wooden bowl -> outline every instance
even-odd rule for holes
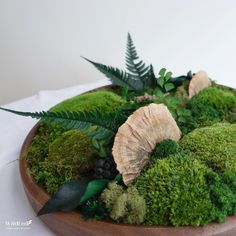
[[[41,220],[50,228],[59,235],[72,236],[76,235],[79,236],[145,236],[143,235],[152,236],[194,236],[198,235],[205,236],[215,235],[222,236],[231,236],[236,235],[236,217],[228,217],[227,221],[221,224],[213,223],[203,227],[190,227],[186,226],[180,227],[145,226],[127,225],[101,221],[83,220],[80,214],[76,212],[65,213],[63,212],[57,212],[41,216],[40,215]],[[38,212],[39,210],[49,198],[48,194],[37,184],[27,170],[30,166],[25,162],[24,156],[35,135],[38,125],[36,125],[28,134],[22,146],[20,157],[20,172],[26,195],[35,212]]]

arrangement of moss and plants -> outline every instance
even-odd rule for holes
[[[37,183],[42,186],[50,196],[49,200],[37,214],[42,215],[57,211],[78,211],[86,219],[106,220],[129,224],[148,225],[196,226],[205,225],[213,221],[222,222],[230,215],[236,215],[236,90],[219,85],[212,81],[204,71],[193,73],[189,71],[186,75],[176,76],[163,67],[156,74],[154,68],[140,60],[130,35],[128,34],[126,61],[127,71],[104,65],[84,58],[110,79],[113,85],[66,100],[47,111],[31,113],[11,110],[4,108],[0,109],[20,115],[40,119],[37,132],[24,158],[29,165],[29,172]]]

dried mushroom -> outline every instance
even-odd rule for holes
[[[149,161],[149,157],[151,153],[157,144],[166,139],[172,139],[176,141],[180,139],[181,135],[181,132],[176,123],[174,119],[168,109],[164,104],[156,104],[152,103],[135,111],[119,129],[115,137],[112,152],[115,161],[117,165],[117,168],[122,175],[124,183],[127,185],[133,181],[140,173],[143,168]]]
[[[189,85],[189,97],[190,99],[195,95],[197,94],[202,90],[206,88],[211,86],[212,83],[207,74],[205,71],[199,70],[192,78]]]

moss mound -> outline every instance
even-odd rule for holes
[[[52,142],[64,132],[64,129],[58,126],[52,124],[44,123],[40,123],[35,136],[33,139],[31,144],[26,155],[26,161],[32,165],[37,165],[39,161],[40,162],[44,160],[48,155],[49,148],[49,144]]]
[[[191,109],[193,113],[193,115],[197,117],[199,121],[205,121],[205,119],[208,123],[210,120],[216,121],[216,122],[223,119],[227,119],[229,112],[236,109],[236,94],[230,91],[221,89],[216,87],[211,87],[203,90],[192,98],[187,105],[187,107]]]
[[[44,185],[46,189],[50,194],[57,190],[58,187],[63,183],[70,180],[73,175],[73,171],[74,165],[73,161],[65,163],[58,158],[55,159],[55,166],[48,161],[49,145],[51,150],[50,159],[51,161],[52,156],[56,157],[56,145],[64,157],[66,155],[65,150],[61,149],[59,142],[60,143],[73,133],[67,133],[62,135],[65,131],[64,129],[56,125],[50,124],[52,123],[41,122],[39,128],[26,156],[27,162],[31,163],[32,167],[30,170],[36,181]],[[99,109],[110,112],[125,103],[123,99],[119,96],[111,92],[103,90],[92,92],[63,101],[51,109],[51,111],[59,111],[63,110],[72,111],[76,110],[85,111],[89,111]],[[77,148],[82,150],[76,150],[79,154],[91,149],[91,139],[84,133],[79,139],[79,135],[77,132],[78,145]],[[78,144],[84,141],[83,148]],[[76,138],[76,135],[72,135],[70,140]],[[56,138],[60,138],[53,145],[52,144]],[[70,145],[66,141],[64,145]],[[78,162],[76,166],[79,172]],[[79,168],[83,173],[83,167]],[[70,150],[70,155],[72,154],[72,150]],[[89,152],[87,156],[91,156]],[[86,158],[87,154],[83,157]],[[85,164],[85,170],[87,167]]]
[[[125,102],[121,97],[112,92],[107,91],[103,90],[99,90],[99,91],[92,92],[74,97],[66,100],[50,109],[50,110],[55,112],[58,111],[72,111],[76,110],[83,111],[100,110],[104,111],[111,112],[115,109],[123,105]]]
[[[184,225],[190,225],[195,226],[204,225],[210,222],[211,218],[210,213],[212,206],[206,184],[205,177],[208,170],[206,166],[188,154],[183,155],[177,154],[164,159],[157,161],[138,177],[135,184],[140,194],[143,195],[146,201],[147,209],[145,223],[151,225],[173,225],[177,226]]]
[[[180,145],[183,149],[192,151],[196,157],[203,162],[209,167],[213,169],[214,171],[218,172],[222,172],[228,170],[236,171],[236,124],[223,123],[219,123],[212,126],[196,129],[182,138]]]
[[[169,139],[167,139],[158,144],[157,145],[151,155],[151,160],[162,159],[174,154],[175,154],[180,151],[180,149],[178,143],[176,141]]]
[[[37,182],[43,184],[47,192],[50,194],[54,193],[58,188],[62,184],[76,178],[80,178],[80,175],[88,171],[92,168],[97,157],[97,153],[92,146],[89,136],[85,133],[79,131],[71,130],[64,133],[58,137],[53,141],[46,143],[48,150],[45,149],[45,153],[41,153],[38,158],[34,155],[33,157],[28,154],[27,159],[28,160],[30,156],[33,162],[33,164],[30,170],[34,177]],[[36,149],[35,144],[30,148],[34,150],[33,154],[35,154]],[[41,141],[37,150],[42,151]],[[38,136],[36,140],[42,140]]]

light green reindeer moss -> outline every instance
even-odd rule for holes
[[[145,224],[152,225],[173,225],[177,226],[184,225],[190,225],[194,226],[205,225],[211,221],[210,210],[212,206],[206,184],[205,177],[208,170],[205,166],[188,154],[178,154],[169,157],[162,160],[158,160],[137,178],[135,185],[141,195],[145,198],[147,207],[145,220]]]
[[[114,182],[113,182],[108,185],[108,188],[104,190],[100,197],[100,199],[104,202],[106,206],[110,211],[110,217],[114,220],[120,222],[132,224],[141,224],[144,220],[144,219],[146,212],[146,204],[144,198],[138,193],[137,189],[133,186],[130,187],[126,190],[125,190]]]
[[[180,144],[185,150],[189,150],[194,153],[195,156],[209,167],[213,169],[214,171],[218,172],[222,172],[228,170],[236,171],[236,124],[223,123],[219,123],[212,126],[196,129],[182,138]]]

